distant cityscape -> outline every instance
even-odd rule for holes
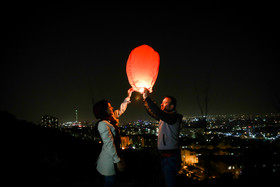
[[[180,134],[180,138],[188,137],[192,138],[196,138],[200,136],[204,136],[209,137],[213,136],[224,137],[235,137],[243,139],[254,139],[274,141],[280,138],[280,114],[269,114],[265,115],[217,115],[201,116],[183,117]],[[44,127],[53,128],[68,132],[72,135],[83,139],[96,140],[96,137],[93,137],[91,132],[95,126],[95,121],[86,121],[78,122],[77,111],[75,111],[77,120],[68,122],[59,122],[59,119],[50,115],[46,115],[42,116],[41,124],[40,125]],[[121,136],[146,135],[158,135],[158,121],[151,121],[139,120],[134,122],[120,123]],[[211,141],[210,137],[207,141]],[[125,146],[123,147],[127,148],[129,147]]]
[[[195,180],[200,181],[207,179],[212,179],[226,175],[230,175],[232,178],[237,179],[249,173],[262,173],[262,175],[280,175],[280,114],[269,114],[265,115],[217,115],[184,117],[181,127],[180,136],[182,165],[179,174]],[[122,149],[149,149],[156,152],[158,129],[158,121],[149,121],[139,120],[134,122],[120,123],[120,129],[122,145]],[[68,133],[72,136],[88,141],[102,142],[98,134],[94,129],[95,121],[88,122],[88,121],[79,122],[77,111],[75,111],[76,116],[76,120],[72,122],[59,122],[58,118],[48,115],[42,116],[42,121],[40,125],[47,128],[54,128],[64,132]]]

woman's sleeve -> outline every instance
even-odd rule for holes
[[[118,163],[120,160],[119,156],[117,155],[117,151],[114,143],[114,139],[112,133],[110,129],[110,127],[103,123],[100,123],[98,126],[98,130],[100,133],[103,143],[103,145],[102,150],[111,156],[112,156],[113,160],[114,163]]]
[[[131,104],[130,97],[128,97],[126,98],[125,99],[122,103],[121,102],[120,109],[115,111],[114,113],[115,117],[119,118],[126,110],[127,108],[127,106],[130,102]]]

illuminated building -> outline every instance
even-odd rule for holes
[[[189,150],[183,149],[181,151],[181,155],[182,163],[185,165],[192,166],[198,163],[198,157],[197,157],[195,152]]]
[[[157,136],[153,135],[145,134],[141,135],[137,135],[123,136],[121,137],[122,149],[128,149],[149,148],[156,148],[157,144]]]
[[[122,149],[128,149],[130,144],[131,144],[131,141],[128,136],[123,136],[125,137],[121,137],[121,141]]]

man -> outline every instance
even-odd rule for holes
[[[182,120],[182,116],[176,112],[176,99],[171,96],[166,96],[163,100],[160,108],[156,105],[154,101],[148,96],[148,91],[146,88],[143,94],[144,104],[149,114],[154,118],[159,121],[159,129],[157,146],[159,151],[162,170],[165,178],[166,186],[170,187],[176,186],[178,170],[179,170],[181,161],[179,140],[179,136],[180,124]]]

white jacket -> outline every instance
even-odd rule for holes
[[[97,171],[101,174],[105,176],[109,176],[114,175],[116,174],[114,166],[114,164],[119,162],[120,160],[119,156],[117,155],[117,151],[114,143],[114,139],[115,133],[116,135],[115,129],[112,124],[105,120],[102,121],[98,123],[98,130],[100,134],[103,143],[102,150],[97,161]],[[127,104],[130,103],[130,99],[128,96],[121,105],[120,110],[116,110],[114,113],[114,118],[118,118],[123,114],[127,107]]]

